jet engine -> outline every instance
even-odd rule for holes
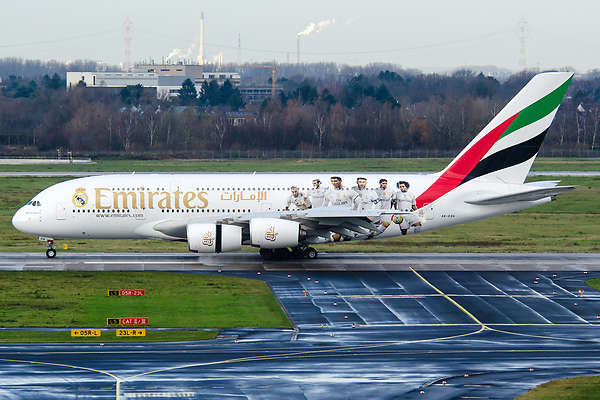
[[[190,251],[202,253],[219,253],[223,252],[236,251],[241,249],[242,239],[242,228],[238,226],[217,224],[190,224],[186,226],[188,246]]]
[[[250,237],[252,245],[265,249],[271,249],[291,247],[297,247],[299,242],[300,230],[300,224],[296,222],[292,221],[273,218],[254,218],[250,220]]]

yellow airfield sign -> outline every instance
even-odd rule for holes
[[[146,329],[117,329],[116,332],[116,336],[119,337],[135,337],[146,336]]]

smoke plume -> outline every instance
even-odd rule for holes
[[[172,50],[169,54],[166,59],[166,61],[171,62],[186,60],[191,58],[193,53],[196,46],[195,42],[184,52],[182,49],[176,48]]]
[[[309,35],[313,33],[318,33],[323,31],[326,27],[335,23],[335,19],[330,19],[322,21],[315,23],[311,22],[305,29],[297,34],[297,36],[305,36]]]

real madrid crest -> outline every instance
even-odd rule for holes
[[[83,207],[87,204],[88,200],[88,196],[85,192],[85,188],[77,188],[76,190],[75,188],[75,193],[72,198],[73,205],[77,207]]]

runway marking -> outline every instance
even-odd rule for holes
[[[600,327],[600,323],[530,323],[483,323],[487,326],[536,326],[581,327]],[[372,324],[360,324],[359,327],[428,327],[451,326],[477,326],[480,324],[472,323],[441,323],[437,324],[433,323],[429,324],[412,324],[390,323]]]
[[[594,341],[598,341],[595,339],[587,339],[573,338],[557,337],[541,335],[528,334],[524,333],[512,332],[498,329],[494,328],[488,328],[494,331],[511,335],[530,337],[535,338],[546,339],[557,340],[574,341],[589,342]]]
[[[561,337],[556,337],[513,332],[493,328],[478,320],[477,318],[449,296],[444,293],[432,284],[429,282],[416,271],[411,267],[408,268],[414,273],[422,280],[449,301],[455,305],[478,324],[482,326],[482,331],[486,329],[510,335],[529,337],[535,338],[556,340],[575,341],[581,341],[586,342],[593,341],[590,339],[569,338]],[[583,321],[589,325],[593,325],[587,321],[580,317],[579,318]],[[489,324],[492,325],[501,325],[499,324]]]
[[[139,398],[156,397],[166,397],[173,398],[171,397],[188,398],[192,398],[196,396],[196,392],[127,392],[123,394],[127,398],[136,398],[141,397]]]
[[[462,311],[470,318],[476,322],[476,323],[482,327],[482,331],[487,328],[485,324],[480,321],[472,314],[468,311],[462,306],[435,286],[428,281],[415,270],[411,267],[409,267],[412,272],[416,275],[424,282],[433,289],[449,301]]]
[[[102,264],[107,264],[111,265],[116,264],[116,265],[125,264],[140,264],[138,265],[145,264],[167,264],[171,263],[176,264],[193,264],[200,265],[208,267],[213,267],[212,265],[206,266],[203,262],[199,261],[187,261],[169,260],[164,261],[84,261],[83,264],[95,264],[93,265]],[[219,268],[215,264],[214,268]],[[66,267],[69,264],[65,264]]]
[[[414,340],[398,341],[393,341],[382,343],[354,346],[317,350],[312,350],[271,355],[254,356],[229,359],[211,362],[185,365],[165,368],[138,374],[122,379],[122,381],[126,381],[143,376],[163,372],[167,372],[180,369],[232,363],[269,360],[298,357],[315,357],[318,355],[322,356],[325,353],[338,353],[364,349],[369,349],[409,343],[421,343],[435,341],[446,340],[469,336],[479,333],[484,330],[483,325],[480,329],[470,332],[448,336]]]
[[[337,297],[345,298],[386,299],[400,299],[404,298],[408,299],[428,297],[442,297],[446,296],[451,297],[487,297],[510,298],[550,298],[550,296],[545,296],[540,294],[526,295],[493,294],[441,294],[437,293],[435,294],[416,294],[394,295],[338,295]],[[555,296],[551,296],[554,298]]]
[[[115,375],[109,372],[104,371],[86,367],[70,365],[66,364],[54,363],[35,361],[26,360],[8,359],[0,359],[0,361],[22,363],[43,365],[50,366],[56,366],[68,368],[78,369],[85,370],[98,373],[107,375],[115,379],[116,383],[116,400],[119,400],[120,396],[120,385],[121,379]]]

